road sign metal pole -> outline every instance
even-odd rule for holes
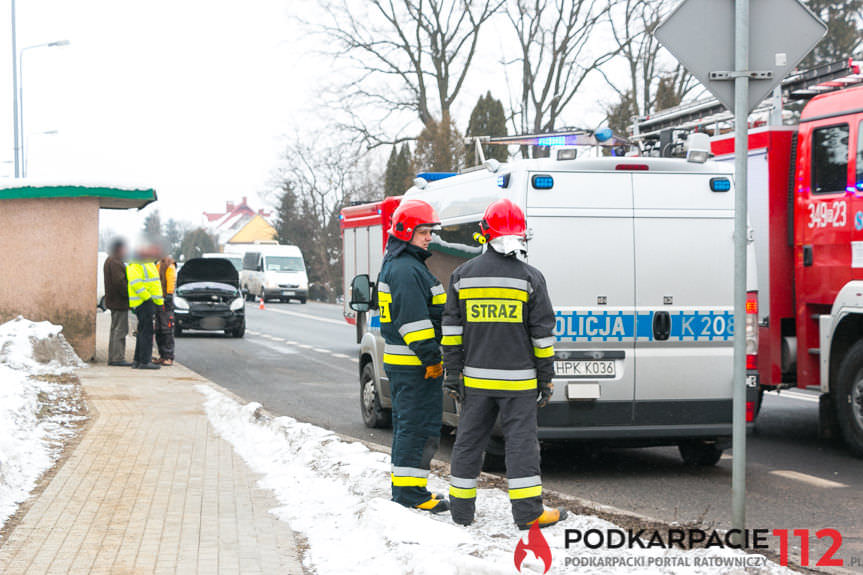
[[[734,275],[734,321],[733,408],[732,426],[733,430],[732,491],[732,528],[744,530],[745,518],[746,464],[746,349],[745,326],[746,314],[748,218],[747,213],[747,194],[749,67],[749,16],[750,0],[735,0],[735,81],[734,91],[735,111],[735,218],[734,245],[735,256]],[[742,536],[737,538],[738,542],[742,541]]]

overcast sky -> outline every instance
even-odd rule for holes
[[[158,207],[164,216],[197,222],[201,211],[222,209],[225,201],[248,196],[253,207],[263,207],[260,195],[270,190],[280,155],[290,137],[322,138],[328,112],[319,106],[321,91],[334,83],[331,63],[318,54],[326,39],[306,34],[296,15],[314,14],[315,0],[133,0],[17,0],[18,48],[65,39],[70,46],[32,49],[24,54],[24,116],[30,177],[136,183],[154,186],[159,192]],[[500,61],[511,36],[502,19],[486,29],[472,76],[455,110],[462,131],[476,98],[488,88],[506,103],[506,81]],[[9,0],[0,0],[0,29],[3,33],[0,62],[0,178],[12,174],[12,102]],[[569,109],[565,124],[594,125],[603,117],[602,101],[611,93],[598,76]],[[115,229],[137,230],[142,214],[103,213],[103,224]]]

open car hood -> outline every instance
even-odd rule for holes
[[[234,287],[239,288],[239,276],[237,270],[229,260],[221,258],[197,258],[186,261],[180,270],[177,277],[177,287],[187,284],[193,283],[206,282],[223,283]]]

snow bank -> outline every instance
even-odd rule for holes
[[[41,475],[52,466],[61,453],[63,442],[74,434],[73,424],[82,419],[83,405],[78,385],[51,380],[50,375],[60,375],[83,364],[60,333],[62,328],[46,322],[36,323],[20,318],[0,325],[0,527],[16,511],[17,505],[26,499]]]
[[[479,489],[477,520],[468,529],[453,524],[448,515],[435,516],[405,508],[390,501],[389,475],[390,455],[371,451],[361,444],[343,441],[327,430],[286,417],[271,419],[261,416],[257,402],[243,406],[208,386],[199,385],[210,421],[218,433],[229,442],[253,470],[264,475],[258,485],[272,490],[282,505],[271,511],[305,537],[309,546],[304,559],[307,567],[319,574],[410,573],[415,575],[444,573],[485,575],[514,573],[513,554],[520,534],[513,524],[508,496],[498,489]],[[555,556],[556,572],[569,572],[563,560],[575,551],[563,549],[564,528],[601,529],[615,528],[613,524],[591,516],[572,516],[562,524],[542,530]],[[600,549],[579,551],[578,558],[609,556],[712,557],[741,557],[741,552],[729,550],[615,550]],[[770,562],[763,568],[736,569],[740,573],[792,573]],[[542,564],[529,553],[521,573],[542,574]],[[578,567],[578,573],[629,573],[634,569],[590,568]],[[434,475],[430,479],[430,490],[446,493],[448,483]],[[711,574],[736,571],[689,567],[676,572]],[[675,568],[654,568],[655,573],[675,573]],[[639,573],[650,573],[651,569],[639,569]]]
[[[16,319],[0,325],[0,364],[34,375],[66,373],[85,366],[61,333],[63,327],[46,321],[40,322],[32,322],[20,316]]]

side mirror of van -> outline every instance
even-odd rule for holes
[[[351,287],[351,298],[349,305],[352,310],[360,312],[367,312],[371,309],[372,295],[372,289],[370,280],[368,274],[364,274],[353,277]]]

